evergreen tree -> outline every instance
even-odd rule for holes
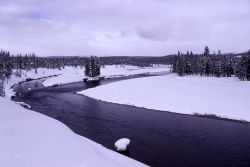
[[[85,65],[85,75],[91,77],[96,77],[96,76],[100,75],[100,68],[101,66],[99,58],[96,56],[91,56],[87,61]]]
[[[207,45],[204,50],[204,56],[209,56],[209,49]]]
[[[247,55],[245,54],[243,54],[239,60],[237,66],[236,72],[236,76],[241,80],[245,80],[247,77],[247,64],[248,60],[247,59]]]
[[[246,68],[247,74],[247,80],[250,81],[250,50],[246,53],[247,55],[247,66],[246,64],[247,68],[246,66],[247,70]]]
[[[177,74],[181,76],[184,76],[185,74],[186,64],[185,60],[185,56],[182,54],[178,53],[179,56],[177,56],[176,69]]]
[[[226,68],[226,72],[225,72],[227,77],[231,77],[234,73],[233,65],[233,61],[231,60],[230,60],[226,63],[226,67],[224,68]]]
[[[5,97],[5,91],[4,84],[4,80],[0,78],[0,96]]]
[[[203,58],[202,61],[203,59],[202,66],[203,64],[203,69],[201,70],[205,70],[202,72],[205,73],[206,76],[209,76],[211,71],[211,63],[209,57],[209,49],[207,45],[204,50]]]
[[[172,57],[172,72],[175,73],[177,72],[177,56],[176,55]]]
[[[223,72],[222,73],[222,68],[221,61],[216,61],[215,64],[215,70],[214,70],[216,78],[217,77],[221,77]]]
[[[185,57],[185,75],[189,75],[193,72],[192,71],[191,56],[187,50],[187,53]]]

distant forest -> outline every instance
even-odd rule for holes
[[[248,52],[236,54],[222,54],[220,50],[216,53],[210,54],[209,48],[205,46],[204,53],[200,54],[195,54],[191,52],[184,53],[178,52],[178,54],[173,56],[172,59],[172,72],[176,73],[181,76],[190,75],[210,76],[223,77],[230,77],[233,75],[237,77],[241,80],[250,80],[250,49]]]
[[[233,75],[237,76],[242,80],[250,80],[250,51],[245,53],[231,54],[224,54],[219,51],[216,53],[210,54],[208,46],[206,47],[203,54],[195,54],[191,52],[184,53],[178,52],[178,54],[159,57],[138,57],[121,56],[99,57],[100,63],[102,65],[118,65],[123,64],[139,66],[150,66],[154,64],[172,64],[172,72],[179,74],[180,76],[197,74],[196,75],[206,76],[229,77]],[[44,68],[55,69],[60,69],[66,66],[80,66],[84,67],[89,58],[90,57],[73,57],[69,56],[47,57],[39,57],[34,54],[16,55],[11,54],[9,51],[0,50],[0,81],[8,80],[13,73],[17,76],[21,75],[22,70],[28,71],[32,69]]]
[[[38,57],[33,53],[33,54],[18,55],[14,55],[9,52],[10,51],[5,51],[1,50],[0,53],[0,80],[2,80],[9,79],[13,72],[14,69],[15,71],[15,75],[18,76],[22,74],[18,72],[22,70],[26,70],[28,71],[32,69],[44,68],[53,69],[60,69],[65,67],[66,66],[76,66],[74,67],[80,66],[84,67],[87,61],[88,61],[89,57],[76,57],[78,56],[72,57],[70,56]],[[167,56],[163,57],[133,57],[125,56],[117,57],[114,56],[110,57],[100,57],[99,59],[102,66],[105,65],[118,65],[123,64],[139,66],[143,67],[144,66],[150,66],[153,64],[171,64],[172,60],[171,57]]]

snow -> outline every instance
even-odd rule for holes
[[[0,140],[1,138],[0,147],[0,166],[3,167],[48,167],[102,167],[145,167],[146,165],[122,155],[107,149],[104,147],[84,137],[79,136],[73,132],[63,124],[53,119],[41,114],[25,109],[6,98],[0,97]]]
[[[101,68],[101,76],[99,77],[114,78],[112,77],[126,76],[139,74],[152,73],[168,72],[169,71],[169,67],[165,65],[164,67],[164,65],[149,67],[143,67],[145,68],[135,66],[125,65],[108,65],[106,66]],[[82,71],[73,71],[68,73],[64,73],[64,74],[59,76],[46,79],[43,83],[43,85],[47,87],[49,86],[58,85],[76,82],[83,81],[84,75],[84,69],[80,70]]]
[[[62,69],[61,70],[57,69],[37,68],[37,73],[35,73],[35,69],[33,69],[29,71],[22,70],[22,75],[21,77],[17,77],[14,75],[13,74],[9,80],[5,82],[5,89],[6,97],[9,98],[15,95],[15,92],[13,92],[12,87],[13,85],[26,80],[27,78],[32,79],[37,79],[39,78],[52,76],[56,75],[60,75],[65,74],[63,75],[68,75],[72,73],[83,73],[84,69],[80,67],[66,67]],[[15,70],[14,71],[15,73]]]
[[[17,104],[25,108],[29,109],[33,108],[31,106],[23,102],[14,102]]]
[[[129,146],[130,142],[130,139],[126,138],[121,138],[123,139],[119,139],[119,140],[115,142],[115,147],[116,147],[118,151],[126,151],[128,146]]]
[[[192,114],[196,113],[203,114],[214,114],[220,117],[235,119],[239,120],[242,119],[250,121],[250,82],[244,81],[239,81],[236,77],[226,78],[191,76],[180,77],[176,75],[172,74],[170,75],[160,76],[140,78],[121,81],[78,92],[78,93],[97,99],[114,103],[130,105],[152,109],[185,114]]]
[[[5,83],[5,89],[6,97],[9,98],[15,95],[15,93],[12,89],[13,85],[26,80],[27,79],[32,79],[45,78],[46,76],[46,80],[43,83],[44,86],[51,86],[64,84],[82,81],[84,77],[86,77],[84,74],[84,67],[67,67],[60,69],[55,69],[39,68],[37,69],[37,73],[35,73],[35,69],[33,69],[29,71],[22,71],[22,75],[21,77],[17,77],[13,74],[10,79],[6,82]],[[143,67],[145,68],[135,66],[125,65],[108,65],[106,66],[101,68],[101,71],[102,77],[107,77],[109,78],[121,76],[126,76],[147,73],[153,73],[168,72],[170,68],[166,65],[155,65],[152,67]]]

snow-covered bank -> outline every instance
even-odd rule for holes
[[[142,78],[133,79],[121,81],[78,92],[78,93],[97,99],[109,102],[131,105],[152,109],[187,114],[192,114],[196,113],[203,114],[214,114],[221,117],[229,118],[238,120],[242,119],[250,121],[250,82],[246,82],[240,81],[236,78],[221,78],[209,77],[189,76],[181,77],[174,75],[168,75],[164,76],[161,76]]]
[[[105,167],[146,167],[146,165],[107,149],[104,147],[86,138],[80,136],[74,133],[63,124],[51,118],[23,108],[11,101],[5,98],[0,97],[0,167],[25,167],[29,166],[34,167]]]
[[[58,85],[76,82],[82,81],[85,76],[84,73],[84,67],[78,67],[80,66],[76,67],[67,67],[60,69],[54,69],[38,68],[37,70],[33,69],[29,71],[22,70],[20,74],[22,74],[21,77],[18,77],[13,74],[9,80],[5,82],[5,89],[6,97],[9,98],[13,95],[15,95],[11,87],[15,84],[20,83],[18,82],[25,81],[27,78],[32,79],[36,79],[44,77],[49,77],[44,81],[44,86],[49,86]],[[149,73],[169,72],[169,67],[165,65],[156,65],[152,67],[141,67],[125,65],[108,65],[106,66],[101,68],[101,73],[103,77],[110,77],[125,76],[138,74]],[[13,72],[16,73],[15,69]],[[54,77],[50,77],[48,76],[52,76]]]
[[[65,75],[73,73],[83,73],[84,69],[80,67],[66,67],[62,69],[54,69],[38,68],[37,70],[33,69],[32,69],[29,71],[22,70],[20,73],[21,75],[22,76],[18,77],[13,74],[13,76],[12,74],[9,80],[6,80],[5,85],[4,84],[5,88],[6,97],[9,98],[13,95],[15,95],[15,91],[14,93],[11,87],[13,86],[13,85],[18,83],[27,79],[34,79],[51,76],[64,74]],[[14,73],[16,73],[16,70],[13,70]]]
[[[160,65],[162,66],[145,67],[141,67],[125,65],[108,65],[106,66],[101,68],[101,77],[111,78],[119,76],[126,76],[140,74],[149,73],[169,72],[169,67],[165,65],[166,66]],[[70,73],[66,73],[62,75],[55,77],[46,79],[43,83],[44,86],[49,86],[58,85],[76,82],[83,81],[84,75],[84,68],[82,71],[78,72],[79,71],[75,72],[73,71]]]

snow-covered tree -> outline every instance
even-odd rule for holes
[[[241,80],[246,80],[248,75],[247,74],[248,61],[248,57],[247,54],[243,54],[240,58],[237,65],[236,72],[236,76]]]
[[[100,75],[100,68],[101,66],[99,58],[96,56],[91,56],[87,61],[85,65],[85,75],[89,77],[95,77],[99,75]]]
[[[209,53],[209,48],[206,46],[204,50],[204,52],[200,60],[200,70],[201,68],[200,73],[201,76],[205,75],[208,76],[210,75],[211,68],[210,66]]]
[[[5,91],[4,84],[4,80],[0,78],[0,96],[5,97]]]

